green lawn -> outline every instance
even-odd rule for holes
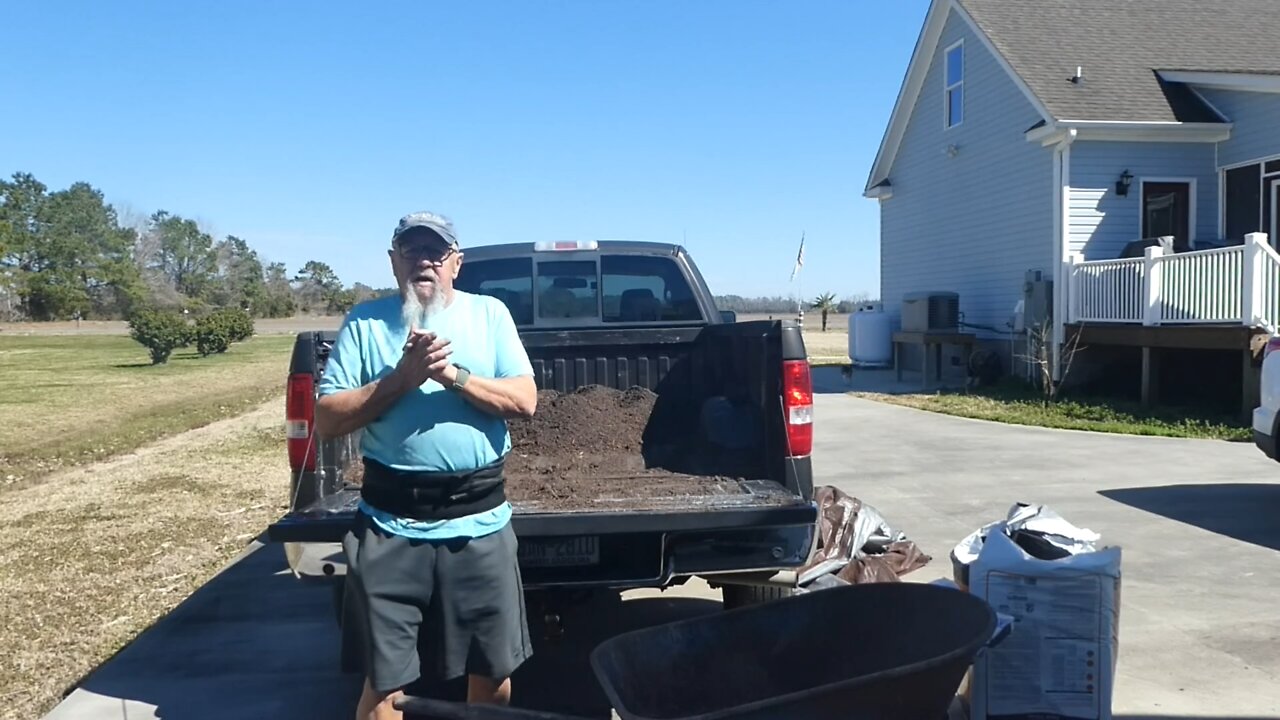
[[[1029,388],[1012,382],[967,392],[946,392],[934,394],[890,395],[863,393],[858,395],[889,403],[957,416],[1008,423],[1052,428],[1141,435],[1242,441],[1252,439],[1251,429],[1234,417],[1198,408],[1143,408],[1135,403],[1103,398],[1069,398],[1047,405]]]
[[[0,488],[27,483],[62,467],[99,460],[127,452],[149,442],[238,414],[284,392],[292,336],[260,336],[232,346],[228,353],[201,358],[192,349],[177,350],[166,365],[150,366],[147,350],[129,338],[109,335],[0,337],[0,444]]]

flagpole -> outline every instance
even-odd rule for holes
[[[796,286],[798,291],[797,300],[797,311],[799,324],[803,329],[804,314],[803,307],[804,301],[803,290],[803,286],[801,274],[803,265],[803,259],[805,234],[802,230],[802,235],[796,260],[792,275],[793,281],[798,281]]]

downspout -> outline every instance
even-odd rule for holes
[[[1070,243],[1070,195],[1071,191],[1070,148],[1077,136],[1076,128],[1068,128],[1064,137],[1055,148],[1056,189],[1055,214],[1056,221],[1053,259],[1054,265],[1054,297],[1052,353],[1052,378],[1055,385],[1062,380],[1063,374],[1061,353],[1065,338],[1065,328],[1069,299],[1069,279],[1066,275],[1067,260]]]

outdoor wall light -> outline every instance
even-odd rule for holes
[[[1116,183],[1115,189],[1118,196],[1127,196],[1129,188],[1132,182],[1133,177],[1127,169],[1121,173],[1120,177]]]

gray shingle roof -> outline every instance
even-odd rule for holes
[[[1216,122],[1219,118],[1183,85],[1161,82],[1156,70],[1280,74],[1280,0],[959,0],[977,24],[1057,120]],[[1078,66],[1082,67],[1084,81],[1077,85],[1069,81]]]

